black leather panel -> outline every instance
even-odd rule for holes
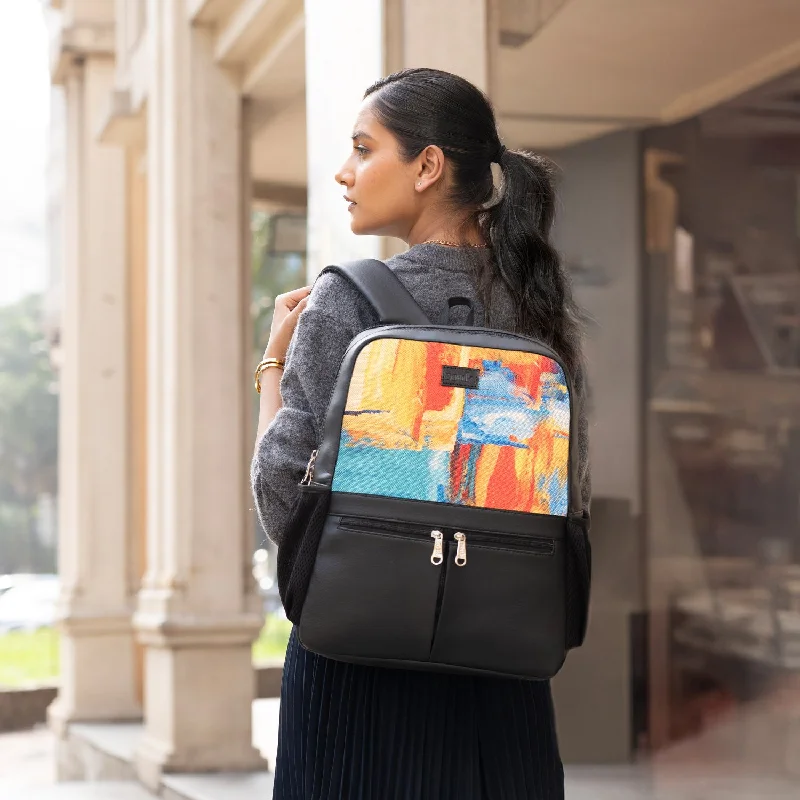
[[[389,325],[364,331],[354,338],[345,354],[328,407],[322,441],[319,448],[315,466],[314,482],[331,486],[340,443],[343,416],[346,404],[350,381],[358,356],[363,348],[371,342],[383,338],[392,338],[419,341],[429,341],[476,347],[503,349],[540,354],[561,362],[553,350],[540,341],[516,334],[497,331],[492,329],[417,325],[411,327],[404,325]],[[570,449],[568,479],[570,494],[570,511],[578,513],[581,509],[580,485],[571,477],[578,474],[578,451],[577,410],[573,405],[571,410]],[[575,396],[570,376],[565,374],[571,401]]]
[[[488,537],[467,533],[465,567],[455,565],[456,546],[450,533],[443,549],[445,563],[432,565],[434,542],[419,527],[409,527],[408,535],[378,524],[371,531],[366,520],[359,520],[356,531],[338,527],[352,522],[332,513],[326,521],[298,631],[303,646],[327,657],[357,663],[469,674],[513,676],[529,679],[547,679],[557,673],[565,658],[564,541],[544,539],[537,528],[536,537],[511,535]]]
[[[435,541],[424,536],[405,536],[376,531],[372,533],[337,529],[340,518],[330,515],[325,525],[301,619],[299,631],[302,643],[317,653],[351,653],[363,658],[426,660],[430,650],[441,569],[430,562]]]
[[[543,537],[561,540],[565,537],[566,518],[546,515],[533,515],[525,513],[471,507],[424,501],[333,492],[329,510],[330,515],[404,521],[410,523],[462,530],[478,530]]]
[[[429,325],[430,321],[404,285],[384,262],[373,259],[365,259],[326,267],[320,272],[335,272],[350,281],[368,300],[378,315],[382,324]]]
[[[530,554],[517,549],[504,549],[502,545],[476,545],[467,534],[467,562],[462,568],[451,564],[448,570],[441,610],[430,659],[434,663],[459,665],[490,671],[524,675],[531,678],[549,678],[557,672],[565,658],[564,562],[561,547],[557,546],[554,555]]]

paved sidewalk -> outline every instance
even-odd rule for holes
[[[105,782],[99,783],[68,783],[54,784],[48,787],[43,786],[33,790],[27,789],[10,790],[7,794],[3,789],[2,800],[157,800],[154,796],[135,784],[129,783]],[[263,800],[261,797],[253,800]]]
[[[34,730],[10,733],[0,733],[0,799],[5,800],[12,796],[11,791],[17,789],[27,789],[55,784],[55,753],[53,736],[46,728],[42,727]]]
[[[125,783],[55,783],[55,749],[53,736],[46,728],[42,727],[34,730],[0,734],[0,800],[154,800],[153,795],[136,785]]]
[[[800,796],[800,780],[777,776],[778,770],[755,768],[744,761],[725,764],[713,750],[700,747],[697,741],[684,743],[649,767],[641,765],[567,767],[566,800],[798,800]],[[54,768],[55,759],[53,738],[44,728],[32,731],[0,735],[0,800],[155,800],[154,796],[134,783],[55,783]],[[169,784],[179,795],[218,800],[269,800],[269,776],[216,775],[212,776],[170,776]],[[264,707],[265,716],[270,709]]]

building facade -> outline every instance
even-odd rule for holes
[[[779,0],[641,2],[632,0],[51,0],[56,21],[50,70],[66,106],[58,339],[61,380],[60,547],[63,680],[49,719],[59,738],[61,776],[74,776],[74,723],[143,721],[134,764],[141,781],[155,789],[164,773],[260,769],[263,763],[252,746],[251,709],[255,689],[250,647],[262,624],[262,608],[251,573],[254,521],[247,476],[252,444],[252,211],[305,219],[307,280],[333,260],[391,255],[398,243],[352,235],[333,174],[345,156],[360,95],[376,78],[405,66],[433,66],[462,74],[488,92],[506,145],[548,151],[563,170],[558,245],[571,267],[579,300],[587,310],[592,417],[594,583],[591,633],[554,683],[562,752],[568,764],[626,764],[643,755],[682,764],[707,747],[718,765],[734,762],[796,778],[800,752],[800,706],[788,703],[800,658],[800,524],[798,514],[800,371],[800,180],[800,126],[796,121],[800,91],[800,5]]]

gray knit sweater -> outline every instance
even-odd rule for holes
[[[315,282],[306,308],[301,314],[287,354],[285,369],[280,386],[283,405],[257,445],[251,469],[251,484],[260,520],[268,536],[279,545],[311,453],[319,445],[328,403],[342,359],[351,340],[360,332],[378,324],[377,314],[347,279],[327,272]],[[448,298],[459,296],[471,298],[475,306],[475,326],[484,324],[484,309],[476,293],[476,273],[489,256],[487,249],[455,248],[427,243],[414,246],[404,253],[389,259],[388,264],[432,321],[439,321],[446,312]],[[573,376],[575,393],[574,406],[579,416],[580,485],[584,508],[588,511],[591,491],[588,464],[588,429],[584,406],[584,378],[580,375]],[[492,327],[512,331],[513,309],[511,298],[503,286],[496,285],[491,299]],[[449,324],[464,324],[467,308],[455,307]]]

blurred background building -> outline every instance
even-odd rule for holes
[[[253,641],[262,626],[264,606],[251,572],[251,554],[260,541],[246,479],[256,420],[251,374],[266,341],[273,297],[310,280],[327,262],[396,253],[397,242],[353,237],[334,172],[348,152],[351,126],[364,89],[380,76],[406,66],[433,66],[462,74],[489,93],[506,146],[547,151],[563,169],[558,243],[573,273],[579,300],[587,310],[592,416],[594,591],[590,634],[554,682],[562,753],[568,765],[648,766],[648,776],[682,779],[699,771],[735,781],[729,797],[761,777],[800,786],[800,7],[794,0],[225,0],[51,0],[51,74],[55,92],[50,222],[54,241],[49,333],[60,370],[60,546],[62,665],[60,693],[50,712],[63,778],[84,776],[85,723],[133,723],[119,729],[137,733],[131,768],[152,789],[169,773],[257,770],[262,763],[252,745]]]

